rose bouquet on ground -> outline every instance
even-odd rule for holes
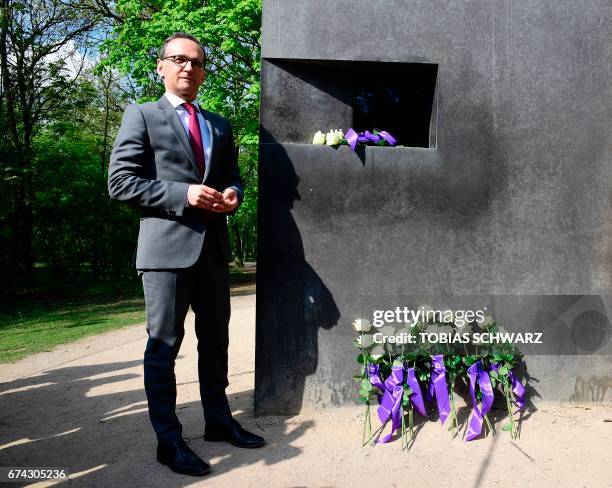
[[[469,386],[472,408],[472,414],[464,436],[468,442],[482,434],[483,426],[494,435],[495,431],[488,415],[493,403],[495,389],[504,396],[509,420],[501,429],[509,432],[515,440],[519,434],[519,423],[515,415],[525,407],[525,388],[517,377],[516,366],[522,362],[523,356],[514,345],[508,343],[496,344],[477,344],[451,340],[442,344],[426,340],[432,336],[464,339],[469,330],[494,333],[503,331],[489,316],[480,322],[457,320],[450,311],[436,319],[376,329],[366,319],[357,319],[353,324],[358,334],[354,342],[359,351],[357,358],[360,368],[359,374],[354,377],[360,381],[359,399],[366,407],[363,434],[363,444],[389,442],[395,433],[400,433],[403,448],[407,447],[409,438],[415,439],[414,423],[415,413],[426,417],[426,404],[435,403],[441,423],[448,421],[452,437],[457,437],[459,429],[455,399],[455,387],[459,379]],[[377,413],[381,426],[372,433],[370,406],[374,400],[378,403]],[[374,340],[375,333],[387,338],[382,344]],[[391,421],[391,433],[382,436],[383,429]],[[410,342],[396,340],[401,336],[417,338]],[[394,336],[396,341],[387,339]]]
[[[355,377],[360,380],[359,398],[366,408],[362,441],[364,445],[371,442],[384,443],[389,441],[396,432],[401,432],[402,448],[408,447],[409,437],[414,438],[415,431],[414,427],[415,413],[426,416],[424,395],[419,384],[426,384],[429,380],[429,369],[426,363],[426,356],[396,344],[375,345],[368,320],[359,319],[353,324],[360,334],[354,342],[360,350],[357,359],[361,366],[360,374]],[[375,398],[379,404],[377,411],[381,426],[372,434],[371,425],[370,404]],[[398,331],[393,326],[385,326],[381,333],[391,336]],[[390,420],[392,425],[390,433],[381,437],[382,431]],[[381,378],[386,378],[383,382]]]

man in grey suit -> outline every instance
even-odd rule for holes
[[[157,72],[164,82],[166,93],[158,101],[127,106],[111,157],[108,180],[109,193],[112,198],[137,205],[142,209],[135,267],[142,279],[146,303],[148,339],[144,356],[144,379],[150,418],[158,440],[157,460],[179,473],[202,476],[212,469],[186,445],[182,437],[182,427],[176,415],[176,385],[174,365],[184,334],[184,320],[190,304],[195,314],[195,330],[198,341],[198,372],[205,423],[205,440],[229,442],[240,447],[258,447],[264,444],[264,439],[243,429],[232,417],[225,391],[228,384],[227,373],[228,327],[230,312],[228,263],[232,259],[225,216],[236,209],[242,200],[243,192],[231,127],[226,119],[202,109],[195,101],[200,86],[205,78],[205,52],[198,40],[186,33],[176,33],[164,41],[157,64]]]

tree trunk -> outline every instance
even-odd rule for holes
[[[105,109],[102,152],[101,153],[101,162],[100,167],[102,176],[104,177],[106,169],[108,165],[107,158],[108,132],[109,121],[110,105],[109,107],[110,88],[112,81],[112,73],[109,72],[108,80],[105,85]]]
[[[235,255],[234,261],[238,267],[244,267],[244,258],[243,253],[242,242],[238,226],[232,219],[231,227],[234,239]]]

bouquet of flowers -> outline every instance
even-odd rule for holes
[[[387,131],[375,129],[371,131],[367,130],[363,132],[357,132],[350,127],[345,134],[341,129],[331,130],[325,134],[319,130],[314,136],[313,144],[336,146],[343,145],[348,145],[354,152],[358,144],[364,145],[393,146],[397,146],[397,140]]]
[[[367,319],[356,319],[353,325],[358,334],[354,342],[359,351],[357,358],[361,370],[355,377],[360,383],[359,398],[366,408],[362,444],[388,442],[396,432],[400,432],[403,450],[408,447],[409,437],[414,439],[414,412],[426,417],[426,403],[435,402],[440,420],[443,425],[448,420],[452,438],[456,437],[459,429],[455,399],[455,388],[457,380],[461,379],[469,387],[472,404],[472,414],[464,437],[468,442],[482,434],[483,426],[495,436],[493,425],[487,415],[491,409],[496,389],[505,397],[508,421],[501,429],[510,432],[513,439],[518,438],[519,432],[517,413],[525,407],[525,388],[518,378],[515,371],[517,365],[522,362],[523,356],[514,345],[509,343],[476,345],[450,339],[464,334],[467,329],[472,328],[491,333],[504,332],[491,317],[484,317],[484,321],[468,323],[454,319],[452,310],[435,320],[405,324],[399,327],[387,326],[374,330]],[[388,340],[379,345],[374,339],[374,332],[388,338],[409,334],[418,340],[411,342]],[[378,403],[377,413],[381,426],[372,434],[370,408],[373,401]],[[444,335],[450,340],[435,344],[422,339],[431,335]],[[382,431],[391,420],[391,433],[381,437]]]

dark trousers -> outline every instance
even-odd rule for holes
[[[229,292],[229,270],[214,229],[210,229],[205,238],[202,252],[197,262],[191,268],[166,270],[141,270],[147,314],[147,331],[149,336],[144,357],[144,380],[150,419],[159,441],[169,443],[182,438],[182,427],[175,413],[176,401],[176,381],[174,371],[175,360],[184,336],[184,321],[190,304],[195,315],[195,330],[198,342],[198,370],[201,399],[204,411],[204,419],[207,424],[221,423],[231,417],[231,412],[225,392],[227,385],[230,305]],[[181,252],[179,248],[168,252]]]

